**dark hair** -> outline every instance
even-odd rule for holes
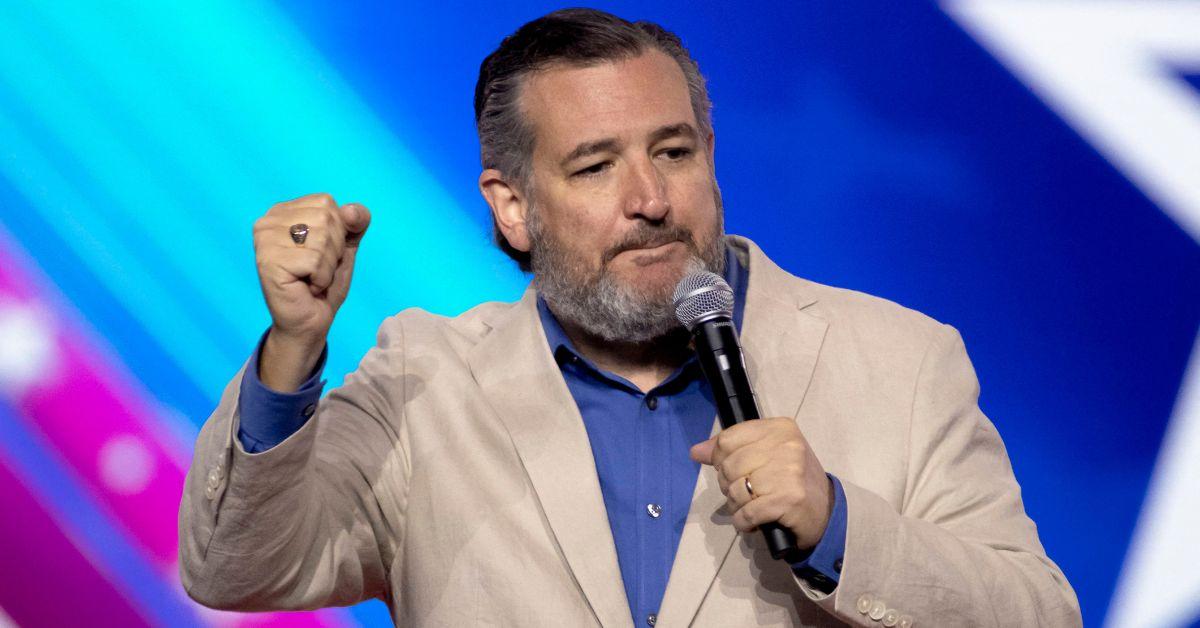
[[[562,63],[583,67],[635,57],[650,49],[659,50],[674,59],[682,71],[688,87],[692,108],[702,137],[707,137],[712,128],[711,107],[704,79],[697,65],[677,36],[655,23],[642,21],[632,23],[614,15],[594,9],[571,8],[556,11],[525,24],[503,40],[497,49],[481,62],[474,98],[475,119],[479,138],[482,167],[499,170],[508,184],[528,194],[530,179],[529,166],[534,144],[533,130],[523,117],[518,104],[521,87],[528,76],[553,64]],[[493,217],[493,236],[498,246],[526,272],[530,269],[530,254],[514,249],[504,237]]]

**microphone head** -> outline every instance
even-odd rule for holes
[[[673,299],[676,316],[680,323],[690,331],[701,322],[720,316],[732,318],[734,305],[734,294],[732,289],[722,277],[709,271],[696,271],[686,276],[677,284]]]

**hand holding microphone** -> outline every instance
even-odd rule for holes
[[[674,298],[678,319],[692,334],[699,361],[713,392],[723,430],[714,437],[692,447],[692,459],[715,467],[721,490],[726,495],[735,527],[742,532],[762,529],[773,558],[796,562],[822,538],[833,508],[833,485],[793,419],[782,417],[761,419],[732,319],[734,294],[724,279],[710,272],[696,272],[679,281]]]

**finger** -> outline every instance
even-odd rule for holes
[[[741,532],[749,532],[754,530],[760,525],[777,521],[783,516],[785,507],[781,501],[765,497],[761,497],[749,501],[745,503],[733,513],[731,523]]]
[[[793,420],[785,417],[772,417],[742,422],[731,427],[723,430],[718,434],[718,447],[723,448],[728,452],[743,446],[748,443],[764,438],[769,435],[785,433],[798,431],[798,427]]]
[[[255,222],[254,231],[256,246],[263,243],[272,244],[285,244],[296,247],[318,248],[331,245],[336,249],[340,249],[340,242],[344,237],[341,219],[328,209],[319,207],[285,207],[275,206],[265,215]],[[307,233],[303,242],[299,243],[295,242],[291,234],[291,226],[303,223],[307,228]]]
[[[736,480],[730,481],[726,484],[726,488],[723,492],[726,498],[727,509],[732,513],[735,512],[749,500],[748,497],[743,495],[745,491],[744,486],[744,478],[737,478]]]
[[[715,436],[692,446],[690,450],[691,459],[702,464],[712,464],[712,454],[716,443]]]
[[[764,467],[771,461],[775,446],[775,441],[767,439],[753,442],[737,449],[724,456],[720,464],[723,475],[731,482],[748,475]]]
[[[364,235],[371,221],[371,212],[364,206],[357,203],[348,203],[340,208],[340,215],[345,226],[345,243],[347,248],[356,248]]]
[[[282,286],[296,282],[303,281],[315,273],[321,262],[322,256],[321,252],[309,249],[277,246],[267,254],[262,255],[258,261],[264,276],[278,285]]]
[[[283,268],[289,273],[293,275],[293,280],[302,280],[316,288],[313,294],[318,294],[329,286],[336,266],[336,262],[328,248],[315,248],[299,247],[283,244],[272,247],[262,258],[267,264],[274,263]]]
[[[327,291],[332,284],[336,268],[336,263],[331,258],[331,253],[327,250],[322,252],[321,259],[312,275],[309,276],[310,291],[314,296],[318,296]]]

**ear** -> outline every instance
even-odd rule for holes
[[[493,169],[484,169],[481,174],[478,183],[481,194],[490,207],[497,226],[512,248],[527,253],[530,249],[529,235],[526,226],[527,200],[523,194],[505,180],[500,171]]]

